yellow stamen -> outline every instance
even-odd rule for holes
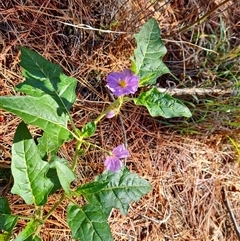
[[[119,86],[122,86],[120,87],[125,88],[127,85],[126,81],[123,79],[118,82]]]

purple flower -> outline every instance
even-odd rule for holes
[[[122,158],[129,157],[130,155],[128,151],[124,146],[124,144],[122,144],[113,149],[112,154],[109,156],[107,156],[105,161],[104,164],[106,166],[106,170],[110,170],[111,172],[115,172],[119,170],[121,168],[122,164],[122,161],[121,163],[120,158]]]
[[[113,109],[114,110],[110,110],[106,115],[107,119],[108,117],[109,119],[114,117],[117,113],[117,111]]]
[[[106,86],[111,90],[113,94],[119,97],[120,96],[127,94],[134,94],[137,90],[139,82],[139,77],[132,72],[131,70],[127,69],[122,72],[114,72],[110,73],[107,77],[107,84]]]

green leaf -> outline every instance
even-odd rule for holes
[[[3,231],[11,232],[17,223],[18,219],[18,216],[7,214],[0,214],[0,229],[5,230]]]
[[[109,181],[108,185],[95,194],[85,195],[89,203],[94,204],[104,211],[107,217],[113,208],[118,208],[125,216],[127,212],[131,201],[137,201],[145,194],[150,191],[151,187],[148,181],[144,179],[139,177],[135,174],[130,173],[126,167],[123,167],[122,169],[115,173],[109,171],[105,171],[103,174],[98,176],[95,181],[100,182]]]
[[[27,225],[25,229],[18,235],[16,239],[12,240],[15,241],[35,241],[35,238],[34,240],[33,235],[36,229],[40,224],[38,221],[32,220],[27,224]]]
[[[11,214],[11,211],[9,206],[8,199],[5,197],[0,197],[0,213],[7,214]]]
[[[81,133],[83,137],[88,137],[92,136],[95,132],[96,130],[96,126],[95,122],[91,122],[87,123],[87,124],[83,126]]]
[[[55,156],[61,146],[63,142],[63,140],[60,140],[52,135],[51,133],[43,132],[43,135],[39,138],[37,138],[38,145],[37,145],[39,152],[41,158],[44,159],[48,158],[51,159],[51,157]]]
[[[72,233],[72,237],[75,239],[79,239],[82,241],[113,241],[113,240],[109,226],[107,221],[107,217],[105,215],[99,207],[91,204],[84,205],[83,207],[80,207],[74,204],[69,204],[68,208],[67,209],[67,221]]]
[[[151,116],[155,117],[157,116],[161,116],[166,118],[179,117],[191,117],[191,113],[189,109],[179,100],[172,97],[171,95],[164,93],[159,92],[156,87],[154,87],[148,91],[140,94],[138,98],[134,99],[135,104],[138,105],[145,106],[148,110]]]
[[[14,215],[11,215],[11,211],[9,206],[8,199],[5,197],[0,197],[0,229],[5,230],[3,231],[11,232],[15,226],[18,220],[18,217]],[[3,237],[8,237],[9,235],[7,234]]]
[[[47,60],[37,53],[26,48],[20,46],[21,54],[21,60],[20,64],[23,68],[23,74],[25,78],[25,81],[16,86],[17,90],[31,96],[38,97],[44,96],[46,94],[51,96],[56,102],[58,107],[63,113],[67,115],[68,111],[76,100],[75,88],[76,88],[77,81],[75,78],[69,77],[62,73],[62,68],[58,65],[54,64]],[[55,134],[51,132],[44,132],[42,137],[38,139],[39,144],[38,147],[42,158],[46,155],[52,155],[56,154],[63,142],[63,139],[57,138]]]
[[[58,146],[61,146],[64,141],[70,139],[70,133],[68,129],[67,130],[68,115],[61,110],[55,100],[48,95],[45,95],[40,97],[24,96],[15,96],[11,97],[7,96],[0,96],[0,108],[5,109],[5,110],[17,115],[22,118],[25,123],[37,126],[44,130],[47,134],[49,139],[51,138],[53,143],[57,143]]]
[[[101,190],[108,185],[109,182],[108,181],[100,182],[96,181],[96,182],[87,183],[77,188],[74,192],[79,195],[93,194],[100,191]]]
[[[26,48],[20,46],[21,54],[21,60],[20,64],[23,68],[23,74],[25,78],[24,82],[16,86],[16,90],[23,92],[28,95],[37,96],[42,96],[46,94],[50,95],[58,104],[61,109],[66,111],[70,109],[76,99],[75,89],[76,87],[77,81],[75,78],[69,77],[62,73],[62,70],[60,66],[56,64],[54,64],[47,60],[37,53]]]
[[[62,158],[57,157],[59,156],[54,156],[49,162],[49,167],[50,167],[47,173],[47,176],[51,181],[54,185],[50,192],[50,194],[54,194],[58,189],[62,188],[61,184],[59,180],[59,178],[57,174],[56,167],[56,163],[59,162],[65,165],[68,165],[68,161]]]
[[[73,171],[68,167],[69,166],[60,162],[56,162],[56,169],[59,180],[61,184],[61,185],[66,193],[69,194],[71,193],[70,185],[73,180],[75,179],[75,175]]]
[[[23,121],[19,125],[16,131],[12,148],[12,160],[11,167],[12,173],[14,180],[14,184],[12,188],[12,193],[20,195],[25,201],[28,204],[44,205],[46,203],[48,194],[53,186],[52,182],[47,178],[46,179],[46,174],[49,168],[49,164],[41,159],[39,155],[37,147],[29,132],[27,127]]]
[[[155,19],[151,19],[146,23],[144,24],[139,33],[134,35],[137,43],[137,47],[134,51],[134,56],[131,57],[132,63],[132,69],[140,78],[140,86],[148,85],[152,85],[156,83],[157,78],[162,75],[170,72],[166,65],[162,61],[163,56],[165,55],[167,51],[161,39],[160,34],[160,30],[158,25]]]

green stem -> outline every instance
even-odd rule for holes
[[[47,222],[46,221],[51,215],[59,205],[64,199],[65,198],[65,194],[63,193],[59,200],[58,200],[46,215],[43,219],[42,222],[43,223]]]
[[[74,204],[80,207],[80,205],[74,200],[73,200],[71,196],[66,196],[66,200],[67,199]]]
[[[18,215],[17,214],[18,218],[25,220],[31,220],[35,217],[29,217]]]
[[[35,236],[37,236],[41,229],[43,222],[42,224],[43,214],[43,206],[41,206],[37,209],[39,210],[36,210],[36,214],[35,218],[41,222],[41,224],[37,226],[36,230],[35,231]]]
[[[77,165],[78,155],[79,155],[79,151],[83,142],[82,138],[81,140],[80,138],[77,142],[74,156],[73,161],[73,163],[71,169],[74,171]]]
[[[106,109],[96,118],[94,122],[95,122],[96,125],[107,113],[113,109],[114,109],[120,105],[122,98],[119,98],[116,100]]]
[[[43,225],[51,215],[64,199],[65,198],[65,194],[63,193],[59,200],[58,200],[46,215],[43,219],[43,209],[41,206],[40,209],[38,211],[37,215],[37,219],[40,220],[40,221]],[[78,137],[77,140],[76,148],[73,161],[72,170],[74,171],[76,167],[77,163],[78,156],[80,148],[82,143],[82,139]],[[36,230],[35,233],[36,237],[37,236],[41,229],[42,225],[39,225]]]
[[[75,130],[75,133],[68,129],[67,129],[73,136],[76,140],[80,140],[80,137],[78,136],[78,132],[77,132],[78,129]],[[75,133],[77,133],[75,134]]]
[[[44,219],[43,218],[43,209],[44,211],[43,206],[36,206],[36,207],[35,211],[36,209],[35,214],[35,219],[40,220]]]
[[[108,154],[110,154],[110,152],[103,148],[95,144],[91,143],[87,141],[84,141],[83,139],[82,143],[84,143],[99,149],[100,150]]]
[[[69,118],[72,128],[74,132],[75,133],[71,132],[71,133],[78,141],[79,139],[79,131],[77,127],[76,127],[72,118],[70,114],[68,113],[69,114]]]

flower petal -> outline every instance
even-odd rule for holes
[[[106,168],[106,170],[108,170],[112,172],[115,172],[121,169],[122,164],[120,160],[115,156],[107,156],[105,161],[104,164]]]
[[[111,118],[112,118],[117,114],[117,110],[113,109],[114,110],[110,110],[106,115],[106,117],[110,119]]]
[[[118,158],[125,158],[130,156],[129,151],[125,148],[124,144],[122,144],[113,149],[113,152],[112,152],[114,156],[116,156]]]
[[[113,94],[119,97],[120,96],[127,94],[134,94],[137,90],[139,82],[139,77],[132,72],[131,70],[127,69],[122,72],[113,72],[108,75],[106,81],[107,81],[107,85],[106,86],[111,90]],[[125,85],[123,85],[120,83],[124,80],[125,81]]]

